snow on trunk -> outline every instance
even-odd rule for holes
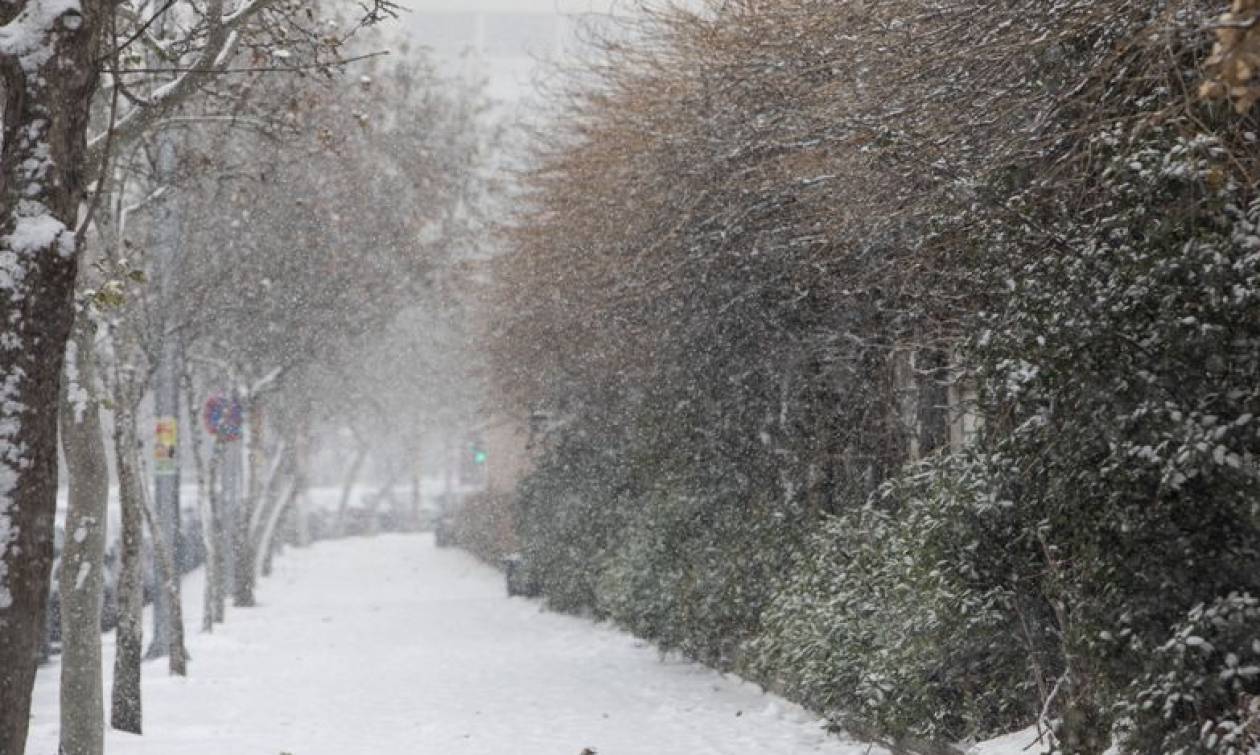
[[[101,633],[109,472],[98,403],[95,398],[91,326],[85,315],[76,323],[75,334],[67,351],[65,397],[61,409],[62,441],[69,477],[69,491],[60,582],[62,645],[61,678],[61,751],[63,755],[101,755],[104,750],[104,726]]]
[[[74,226],[84,188],[86,141],[90,104],[97,85],[100,27],[108,7],[97,0],[26,0],[0,10],[0,74],[4,81],[3,144],[0,153],[0,315],[5,322],[0,337],[0,754],[19,755],[24,750],[36,661],[45,612],[52,559],[57,466],[56,451],[59,390],[64,351],[73,318],[72,303],[77,260]]]
[[[115,445],[122,518],[120,569],[116,591],[117,609],[116,645],[110,719],[111,728],[138,734],[142,731],[141,669],[143,620],[143,599],[141,553],[143,539],[142,482],[139,477],[135,448],[137,444],[131,408],[125,400],[116,400],[115,421]]]

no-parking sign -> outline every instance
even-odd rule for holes
[[[240,441],[243,421],[243,410],[239,401],[221,395],[217,395],[207,399],[203,412],[203,421],[207,432],[223,442]]]

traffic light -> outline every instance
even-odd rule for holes
[[[464,451],[461,455],[460,471],[461,483],[468,485],[484,484],[486,477],[486,468],[488,460],[488,451],[483,438],[479,435],[470,435],[464,446]]]

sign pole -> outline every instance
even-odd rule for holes
[[[180,220],[174,197],[166,196],[156,210],[153,250],[159,297],[159,359],[154,377],[154,412],[156,421],[154,449],[154,508],[158,526],[171,554],[178,580],[184,571],[185,549],[180,541],[179,510],[179,471],[178,438],[180,349],[176,336],[168,331],[176,281],[176,270],[179,253]],[[168,630],[170,608],[166,590],[155,589],[153,637],[147,654],[149,658],[166,656],[169,652],[170,637]],[[172,181],[176,170],[176,147],[171,134],[165,132],[159,136],[157,169],[159,180],[165,183]],[[160,586],[160,569],[155,569]]]

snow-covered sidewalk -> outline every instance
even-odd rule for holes
[[[109,732],[109,755],[414,755],[577,755],[586,747],[605,755],[794,755],[800,753],[866,755],[868,746],[824,734],[818,718],[754,686],[690,663],[660,659],[656,650],[619,631],[581,619],[540,611],[537,602],[504,597],[501,575],[460,551],[435,549],[428,535],[335,541],[284,553],[273,576],[261,583],[259,608],[230,610],[228,621],[209,636],[199,633],[200,580],[193,574],[185,586],[192,660],[188,679],[169,678],[162,662],[146,664],[144,682],[144,737]],[[57,665],[40,669],[28,755],[53,755],[57,748]],[[112,641],[105,649],[106,666],[112,665]]]

